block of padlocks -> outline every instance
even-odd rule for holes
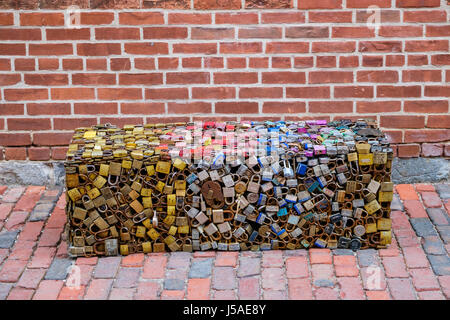
[[[67,212],[66,232],[70,256],[94,256],[173,251],[220,250],[225,251],[318,248],[344,248],[354,250],[369,248],[386,248],[391,242],[390,206],[393,196],[393,184],[391,180],[392,150],[387,139],[372,119],[323,121],[201,122],[115,126],[108,124],[76,129],[65,160]]]

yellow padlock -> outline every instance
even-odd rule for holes
[[[158,231],[157,231],[153,228],[151,228],[148,232],[147,230],[147,235],[153,240],[154,240],[158,239],[160,235]]]
[[[162,193],[165,186],[165,183],[161,181],[158,181],[156,187],[157,190]]]
[[[95,188],[93,188],[87,192],[87,196],[88,195],[90,199],[94,199],[98,197],[102,193],[100,193],[99,189]]]
[[[142,197],[142,204],[144,208],[151,208],[153,206],[152,199],[151,197]]]
[[[152,251],[152,247],[151,242],[146,241],[148,242],[143,242],[142,245],[143,253],[151,253]]]
[[[358,159],[358,157],[357,153],[353,152],[354,153],[349,153],[347,156],[349,162],[357,161]]]
[[[381,209],[381,207],[377,200],[373,200],[364,206],[364,207],[369,214],[373,214],[374,213],[380,209]]]
[[[171,163],[169,162],[162,161],[158,161],[156,167],[156,172],[164,173],[165,174],[169,174],[170,172],[171,167]]]
[[[392,225],[391,223],[391,219],[386,218],[382,218],[377,220],[377,229],[381,231],[387,231],[391,230]]]
[[[365,154],[359,154],[359,165],[361,166],[372,165],[373,163],[373,155],[372,153],[369,153]]]
[[[122,168],[127,169],[131,169],[132,165],[132,161],[128,160],[123,160],[122,163]]]
[[[184,170],[187,165],[182,159],[178,158],[176,158],[173,164],[174,167],[181,171]]]
[[[74,188],[67,191],[67,192],[71,200],[75,202],[81,199],[82,196],[78,189]]]
[[[109,172],[109,165],[103,164],[100,165],[99,174],[102,176],[108,176]]]
[[[149,165],[151,166],[146,166],[147,173],[150,177],[151,176],[155,175],[155,169],[154,165]]]
[[[146,229],[144,226],[137,226],[136,231],[136,237],[143,238],[145,237]]]
[[[142,188],[140,192],[142,197],[151,197],[152,193],[152,189],[146,188]]]
[[[167,205],[170,206],[175,206],[176,204],[176,195],[174,194],[169,194],[171,195],[167,195]]]

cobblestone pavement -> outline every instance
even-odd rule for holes
[[[362,250],[355,254],[348,250],[336,250],[316,249],[308,250],[251,252],[216,252],[135,254],[125,257],[113,257],[68,259],[66,243],[60,239],[65,221],[64,205],[65,197],[61,189],[49,189],[41,186],[15,187],[0,186],[0,299],[350,299],[450,299],[450,184],[405,184],[396,186],[396,194],[392,206],[393,242],[389,249],[379,250]]]

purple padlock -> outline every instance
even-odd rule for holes
[[[327,120],[317,120],[316,123],[316,125],[327,125]]]
[[[306,133],[307,132],[307,128],[303,127],[299,127],[297,130],[298,133]]]
[[[326,154],[326,147],[323,145],[314,145],[314,154],[317,155],[321,155]]]
[[[305,150],[305,156],[308,157],[313,157],[314,154],[312,150]]]

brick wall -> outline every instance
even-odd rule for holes
[[[19,1],[1,0],[0,5],[0,160],[38,160],[63,159],[73,128],[107,122],[122,124],[219,119],[228,120],[265,119],[345,118],[372,117],[377,119],[397,147],[396,151],[399,157],[433,156],[450,156],[449,65],[450,7],[446,0],[152,0],[23,0]],[[80,8],[80,28],[65,28],[65,20],[71,13],[65,9],[73,3]],[[369,5],[378,5],[382,25],[377,29],[369,28],[366,21],[378,11],[366,12]]]

